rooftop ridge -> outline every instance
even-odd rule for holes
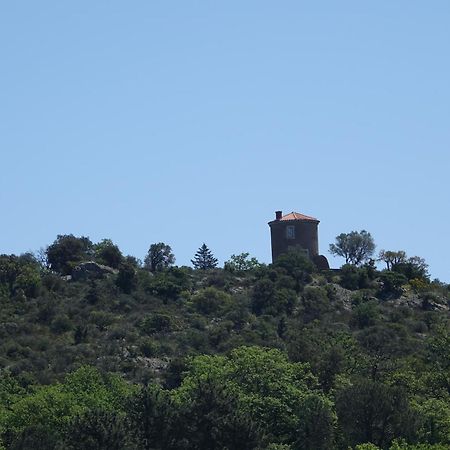
[[[296,212],[292,211],[292,212],[281,217],[280,221],[303,220],[306,221],[319,221],[318,219],[311,216],[309,216]]]

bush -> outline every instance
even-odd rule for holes
[[[307,286],[304,291],[302,295],[302,300],[303,312],[305,316],[305,322],[309,322],[313,320],[317,319],[325,312],[330,309],[330,302],[328,298],[327,291],[321,287],[317,287]]]
[[[363,289],[370,287],[370,281],[368,271],[366,267],[360,267],[360,268],[350,264],[345,264],[347,265],[342,266],[340,273],[340,285],[344,288],[352,290]]]
[[[115,320],[115,316],[112,314],[105,311],[92,311],[89,318],[91,323],[95,324],[100,331],[105,331],[109,325],[111,325]]]
[[[139,326],[140,330],[145,334],[149,335],[161,332],[168,332],[172,331],[174,325],[172,317],[170,315],[162,313],[156,313],[147,316],[142,320]]]
[[[70,331],[73,327],[73,325],[69,317],[65,314],[61,314],[57,316],[56,316],[52,322],[50,327],[51,331],[57,334],[61,334]]]
[[[408,280],[403,274],[391,271],[383,271],[380,275],[380,280],[382,284],[379,294],[382,298],[397,298],[403,293],[402,286],[406,284]]]
[[[275,290],[274,284],[271,280],[267,279],[263,279],[256,282],[253,288],[251,303],[252,311],[257,314],[261,314],[265,309],[273,303],[273,301]]]
[[[154,274],[156,275],[147,282],[146,291],[161,297],[166,302],[170,300],[177,300],[181,293],[182,292],[191,289],[191,282],[189,274],[185,269],[177,268],[172,268]]]
[[[119,272],[116,281],[117,286],[125,293],[130,294],[135,288],[137,283],[136,274],[136,270],[134,266],[126,260],[119,265]]]
[[[142,340],[139,346],[139,349],[144,356],[147,357],[154,357],[158,354],[159,346],[157,342],[151,339],[146,339]]]
[[[232,299],[230,295],[213,287],[208,287],[201,290],[196,294],[192,297],[192,301],[197,311],[203,314],[209,315],[216,314],[229,308],[232,302]]]
[[[288,274],[293,275],[298,271],[305,272],[308,274],[312,274],[316,270],[313,263],[304,253],[295,251],[290,251],[279,256],[275,262],[273,263],[273,267],[277,268],[281,268],[285,270]]]
[[[379,313],[378,304],[374,301],[369,301],[358,304],[353,310],[352,318],[351,319],[351,323],[361,329],[366,327],[375,325],[379,317]]]

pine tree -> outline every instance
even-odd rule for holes
[[[192,264],[193,264],[195,269],[205,270],[212,269],[217,267],[218,261],[213,255],[204,242],[203,244],[198,250],[195,255],[193,260],[191,260]]]

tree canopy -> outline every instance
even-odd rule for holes
[[[51,269],[64,275],[70,274],[77,263],[90,259],[93,255],[93,245],[91,241],[88,237],[76,237],[71,234],[69,235],[58,235],[56,240],[46,250],[48,263]]]
[[[204,242],[196,253],[194,257],[191,261],[195,269],[203,270],[207,270],[215,268],[218,264],[218,260],[214,257],[211,251]]]
[[[171,266],[175,263],[175,257],[170,246],[161,242],[157,243],[151,244],[146,257],[144,261],[145,267],[152,272],[160,271],[167,268]]]
[[[329,250],[331,254],[344,257],[347,264],[352,264],[359,265],[369,260],[373,255],[375,248],[375,244],[373,238],[370,233],[362,229],[360,232],[354,231],[347,233],[342,233],[336,237],[336,242],[330,245]]]

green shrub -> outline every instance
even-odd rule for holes
[[[172,331],[174,325],[173,321],[172,316],[162,313],[155,313],[146,316],[142,320],[139,325],[141,332],[150,335],[155,333],[164,332],[168,332]]]
[[[144,356],[147,357],[154,357],[158,354],[159,348],[159,346],[157,342],[151,339],[147,338],[141,341],[139,345],[139,349]]]
[[[57,334],[61,334],[69,331],[73,329],[73,324],[69,317],[65,314],[58,314],[52,321],[50,327],[51,331]]]
[[[340,271],[340,285],[345,288],[351,290],[364,289],[370,287],[370,281],[368,271],[366,267],[358,267],[354,265],[349,264],[345,264]]]
[[[359,304],[353,309],[352,314],[351,323],[355,326],[361,329],[366,327],[375,325],[379,317],[379,310],[378,305],[376,301],[371,300]]]
[[[230,295],[224,292],[213,287],[208,287],[201,290],[192,296],[192,301],[194,306],[198,312],[208,315],[215,314],[228,309],[232,303],[232,299]]]
[[[382,284],[379,294],[382,298],[396,298],[400,296],[403,292],[402,288],[407,282],[407,278],[401,273],[390,271],[383,271],[380,275],[380,280]]]

